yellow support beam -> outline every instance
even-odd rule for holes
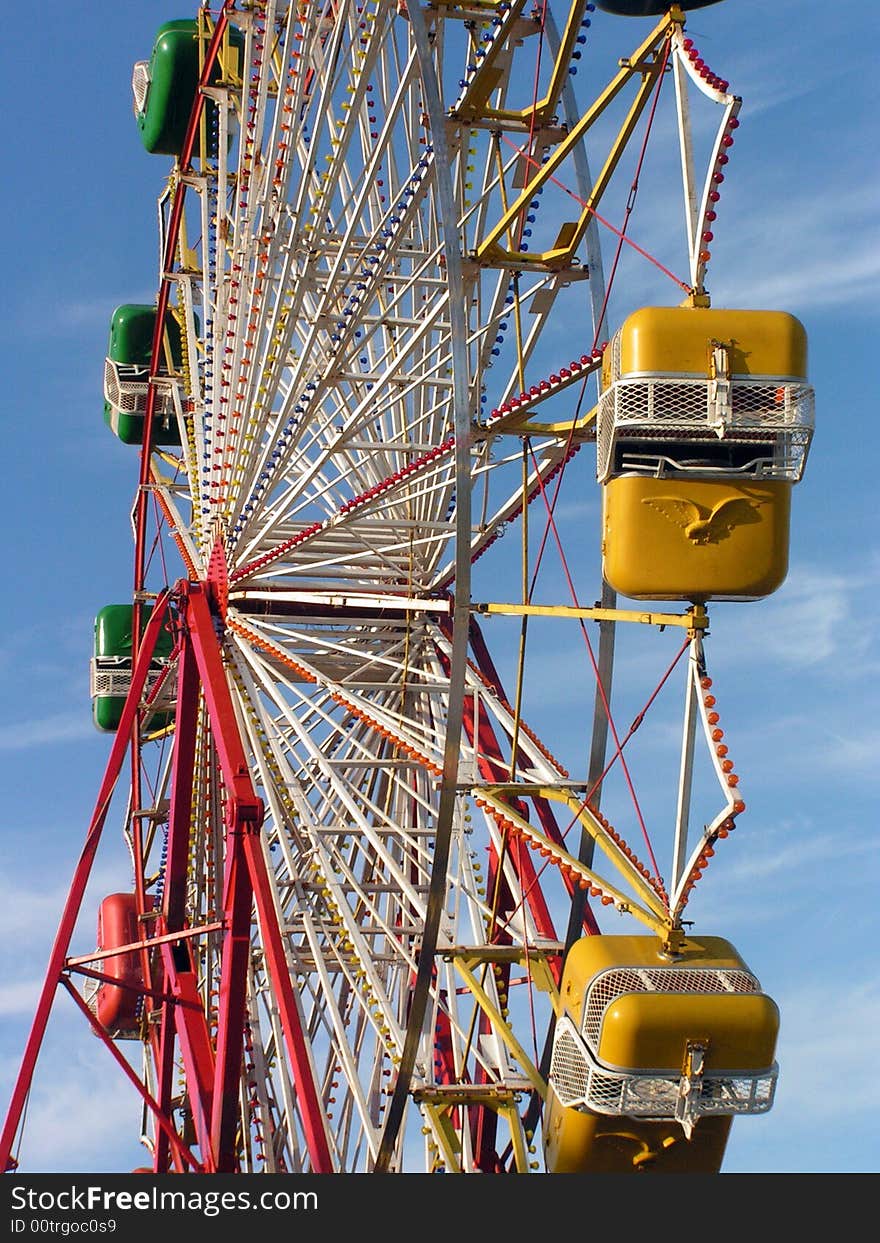
[[[592,814],[584,803],[569,791],[549,786],[529,787],[530,794],[564,803],[588,831],[623,877],[638,894],[641,901],[636,901],[538,830],[511,807],[504,797],[505,792],[514,791],[521,793],[522,787],[516,784],[481,787],[474,791],[476,806],[488,805],[513,824],[530,845],[587,886],[600,892],[603,899],[621,913],[631,915],[666,941],[673,923],[668,907],[598,820]],[[457,960],[456,968],[463,969]]]
[[[437,1149],[449,1173],[462,1173],[462,1143],[460,1132],[453,1123],[452,1112],[460,1107],[479,1104],[492,1110],[508,1124],[516,1173],[530,1173],[528,1140],[516,1102],[521,1094],[487,1083],[481,1090],[473,1091],[479,1085],[463,1085],[461,1091],[443,1089],[434,1095],[431,1088],[421,1088],[414,1093],[414,1098],[429,1121]]]
[[[494,1030],[506,1046],[542,1099],[546,1098],[547,1084],[540,1072],[524,1049],[516,1039],[509,1025],[498,1008],[473,973],[457,956],[454,960],[454,965],[483,1011],[489,1019]]]
[[[557,109],[563,86],[567,78],[571,54],[575,48],[585,3],[571,4],[565,29],[555,59],[547,92],[542,99],[523,109],[484,108],[481,115],[483,119],[521,124],[531,133],[549,123]]]
[[[599,821],[585,802],[571,791],[548,787],[539,787],[539,796],[557,801],[565,805],[591,836],[610,862],[633,887],[645,903],[653,910],[667,917],[664,925],[668,929],[671,925],[671,918],[659,895],[636,867],[634,861],[610,835],[606,826]]]
[[[561,955],[564,947],[562,943],[546,946],[505,945],[467,946],[455,947],[440,951],[446,961],[461,960],[469,971],[485,963],[515,963],[526,969],[535,987],[549,996],[555,1013],[561,1013],[561,1005],[556,980],[547,961],[548,957],[557,957]]]
[[[666,61],[663,50],[673,31],[684,23],[681,11],[673,7],[629,58],[620,62],[622,67],[544,164],[536,166],[534,177],[530,178],[516,200],[507,207],[501,218],[478,245],[474,253],[476,261],[486,266],[511,264],[527,268],[537,266],[553,270],[569,266],[597,205],[601,199],[620,160]],[[604,165],[595,178],[589,197],[584,203],[578,221],[564,224],[554,246],[545,252],[523,252],[506,249],[501,239],[510,233],[538,190],[554,177],[558,168],[581,141],[586,133],[610,105],[629,81],[636,76],[642,78],[638,91]]]
[[[594,607],[580,607],[556,605],[540,605],[499,602],[472,602],[471,611],[484,615],[539,616],[600,621],[630,622],[661,627],[673,626],[684,628],[690,631],[703,631],[708,629],[709,619],[704,607],[698,605],[686,613],[662,613]]]
[[[595,412],[592,411],[574,421],[561,421],[552,423],[526,422],[517,421],[514,416],[509,416],[510,421],[503,419],[493,423],[490,430],[493,435],[503,432],[515,435],[529,435],[552,436],[565,440],[580,440],[588,433],[595,420]],[[595,439],[594,435],[590,434],[586,439]]]
[[[435,1141],[449,1173],[461,1173],[461,1147],[460,1140],[452,1124],[447,1107],[438,1107],[431,1103],[423,1102],[422,1107],[429,1118],[432,1125]]]
[[[496,1111],[499,1116],[505,1118],[508,1124],[516,1172],[529,1173],[529,1158],[525,1133],[523,1129],[521,1116],[514,1105],[499,1105]]]

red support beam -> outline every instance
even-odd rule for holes
[[[170,988],[176,1002],[175,1024],[185,1071],[189,1100],[203,1163],[207,1172],[216,1172],[210,1130],[213,1101],[215,1060],[199,987],[198,975],[193,971],[189,945],[184,941],[173,945],[165,941],[161,947],[162,959]]]
[[[235,714],[205,586],[199,583],[183,586],[187,599],[186,624],[193,657],[197,664],[227,796],[223,903],[224,935],[217,1017],[216,1051],[210,1119],[210,1145],[217,1171],[232,1172],[237,1160],[235,1141],[239,1109],[239,1090],[244,1041],[244,1028],[253,890],[251,880],[241,852],[241,835],[259,831],[263,815],[262,803],[254,789]]]
[[[228,920],[218,1021],[214,1135],[217,1142],[229,1132],[223,1112],[237,1096],[243,1044],[247,958],[241,956],[238,938],[246,907],[249,927],[252,902],[256,903],[266,969],[274,990],[291,1065],[304,1135],[314,1173],[331,1173],[333,1168],[322,1103],[286,956],[284,939],[259,832],[264,808],[254,788],[237,721],[205,585],[192,583],[178,585],[185,597],[188,637],[195,653],[217,753],[227,793],[227,866],[224,884],[225,915]],[[227,1153],[216,1155],[220,1164],[229,1159]],[[241,849],[247,869],[238,867]]]
[[[249,835],[242,840],[253,885],[266,968],[274,989],[293,1072],[295,1089],[313,1173],[333,1173],[333,1164],[325,1123],[325,1113],[317,1086],[308,1043],[305,1035],[297,997],[288,967],[280,923],[261,842],[255,835]]]
[[[151,1096],[76,992],[66,974],[66,957],[112,796],[132,738],[154,648],[173,594],[165,590],[157,599],[137,651],[131,683],[84,846],[66,902],[4,1128],[0,1156],[4,1170],[15,1168],[12,1153],[58,983],[65,985],[157,1118],[156,1170],[195,1168],[203,1172],[235,1171],[248,970],[255,904],[266,970],[276,997],[306,1146],[314,1173],[334,1172],[322,1101],[286,954],[286,944],[260,832],[264,808],[255,790],[239,729],[206,584],[180,582],[173,593],[183,614],[179,645],[178,692],[165,888],[157,931],[160,955],[149,964],[157,979],[145,979],[145,1002],[163,996],[163,1015],[151,1042],[158,1069],[158,1100]],[[223,942],[215,1053],[187,936],[168,939],[176,930],[187,934],[185,896],[188,871],[196,728],[200,690],[204,699],[226,795],[226,851],[221,918]],[[175,1045],[180,1047],[201,1156],[201,1166],[182,1142],[172,1121]]]
[[[166,988],[177,1002],[163,1007],[159,1028],[160,1034],[154,1053],[165,1074],[160,1073],[160,1104],[170,1115],[172,1088],[170,1059],[175,1033],[179,1042],[196,1134],[206,1169],[214,1171],[216,1154],[211,1143],[215,1058],[197,975],[193,971],[191,951],[187,938],[161,944],[160,962]],[[191,645],[187,641],[184,621],[178,666],[173,763],[161,921],[157,932],[163,935],[186,931],[187,890],[191,844],[193,783],[199,703],[199,672]],[[165,1038],[165,1026],[169,1027],[170,1047]]]
[[[78,1008],[83,1012],[96,1036],[101,1040],[154,1115],[161,1133],[172,1146],[180,1165],[185,1166],[193,1172],[204,1172],[196,1159],[177,1134],[169,1118],[146,1089],[136,1073],[92,1014],[88,1006],[67,976],[62,976],[61,982],[70,994]]]
[[[151,657],[168,608],[171,593],[164,591],[157,598],[133,666],[130,688],[124,705],[82,851],[74,873],[51,952],[43,984],[0,1140],[0,1170],[13,1169],[12,1152],[58,986],[112,797],[129,745],[129,741],[146,683]]]
[[[236,1135],[239,1117],[240,1090],[251,939],[251,917],[253,901],[253,888],[242,846],[242,830],[236,826],[227,833],[223,904],[225,929],[218,1006],[218,1022],[213,1107],[211,1122],[211,1141],[218,1173],[234,1173],[237,1163]]]
[[[173,768],[169,807],[168,831],[162,911],[166,932],[183,931],[186,921],[186,893],[192,822],[193,773],[196,749],[196,737],[199,703],[199,680],[197,664],[190,645],[184,640],[180,649],[176,700]]]
[[[170,1120],[171,1116],[175,1072],[176,1006],[172,1003],[165,1003],[161,1021],[157,1055],[157,1092],[158,1106],[161,1116]],[[169,1157],[173,1156],[177,1166],[177,1172],[180,1172],[178,1153],[169,1142],[169,1135],[164,1127],[158,1127],[154,1147],[154,1172],[165,1174],[168,1170]]]

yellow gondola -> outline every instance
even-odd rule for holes
[[[813,393],[806,381],[807,351],[805,331],[799,321],[785,312],[712,309],[689,305],[641,308],[626,320],[606,351],[597,421],[597,472],[603,487],[603,562],[605,578],[620,594],[638,599],[707,601],[757,599],[776,591],[787,575],[791,487],[802,475],[813,427]]]
[[[777,1007],[730,943],[718,937],[685,938],[675,955],[665,954],[661,940],[646,936],[595,935],[576,942],[568,956],[561,986],[562,1011],[556,1023],[543,1137],[547,1169],[556,1173],[648,1170],[718,1172],[733,1116],[766,1112],[772,1103],[778,1071],[774,1059],[779,1020]]]

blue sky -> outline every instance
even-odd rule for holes
[[[693,910],[714,932],[732,940],[781,1008],[780,1081],[772,1113],[735,1124],[724,1169],[730,1172],[876,1172],[879,1166],[877,1061],[880,1012],[877,963],[877,626],[880,567],[876,495],[878,398],[875,376],[879,256],[876,142],[877,9],[869,0],[827,5],[814,0],[727,0],[691,15],[687,30],[744,101],[708,285],[717,304],[788,309],[807,326],[818,424],[804,480],[794,492],[790,574],[781,590],[763,603],[714,609],[710,660],[749,795],[749,812]],[[110,746],[91,724],[87,669],[94,614],[130,593],[135,458],[102,424],[101,372],[110,314],[120,302],[152,302],[157,288],[156,199],[168,169],[163,157],[148,157],[138,141],[130,100],[131,65],[148,54],[159,23],[190,11],[157,3],[45,1],[37,21],[25,6],[6,6],[1,79],[5,186],[2,240],[5,278],[3,424],[9,431],[5,624],[0,642],[0,784],[6,801],[0,836],[0,1092],[4,1111],[57,922]],[[140,1163],[136,1102],[64,996],[59,995],[29,1109],[31,1169],[127,1171]],[[99,898],[128,884],[128,860],[111,823],[77,933],[77,953],[93,945]],[[565,710],[566,654],[550,642],[538,656],[545,674],[536,727]],[[597,45],[627,54],[644,26],[596,14]],[[650,213],[636,219],[638,236],[651,239]],[[584,503],[585,524],[597,521],[597,503]],[[584,65],[578,89],[589,90],[589,65]]]

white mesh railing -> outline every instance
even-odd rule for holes
[[[91,977],[84,977],[82,989],[83,1000],[93,1015],[97,1015],[97,994],[101,982]],[[100,971],[102,968],[102,960],[98,960],[84,964],[85,967]]]
[[[98,993],[105,981],[86,976],[83,981],[82,988],[82,998],[94,1017],[98,1019]],[[142,999],[137,1002],[137,1016],[130,1026],[120,1026],[112,1029],[109,1033],[114,1040],[135,1040],[141,1037],[139,1016],[142,1005]],[[87,969],[91,969],[101,973],[107,973],[107,958],[99,958],[82,965]]]
[[[139,61],[134,63],[131,82],[133,97],[133,107],[136,116],[140,116],[145,111],[147,97],[151,81],[148,61]]]
[[[107,697],[126,698],[130,687],[132,674],[131,662],[126,658],[109,658],[93,657],[90,663],[90,695],[92,699]],[[173,704],[175,692],[174,679],[170,676],[151,706],[157,710],[167,709]],[[152,668],[148,671],[144,695],[148,696],[158,680],[162,677],[170,662],[163,659],[158,667]]]
[[[604,1016],[608,1008],[620,996],[634,993],[693,994],[755,993],[761,991],[757,979],[745,970],[733,968],[698,968],[668,967],[648,968],[627,967],[609,969],[597,975],[590,985],[585,999],[581,1033],[595,1053],[598,1049]]]
[[[681,1121],[687,1125],[702,1116],[719,1115],[758,1114],[767,1112],[772,1106],[777,1078],[777,1066],[754,1072],[737,1070],[718,1073],[706,1072],[696,1081],[685,1081],[681,1074],[663,1074],[656,1071],[615,1070],[599,1065],[567,1015],[557,1021],[550,1072],[550,1080],[562,1105],[595,1113]]]
[[[704,473],[715,471],[796,481],[801,479],[814,428],[814,390],[805,382],[767,377],[740,377],[720,381],[684,375],[623,377],[615,380],[600,396],[597,417],[597,475],[600,482],[625,471],[662,475],[670,470]]]
[[[144,415],[146,411],[150,374],[148,366],[120,363],[106,357],[104,368],[104,398],[112,409],[122,414]],[[157,377],[157,394],[155,406],[155,414],[163,419],[175,416],[175,407],[171,387],[174,381]]]
[[[108,358],[105,362],[104,371],[104,398],[113,409],[125,413],[132,414],[136,413],[143,414],[146,408],[150,367],[118,363]]]

